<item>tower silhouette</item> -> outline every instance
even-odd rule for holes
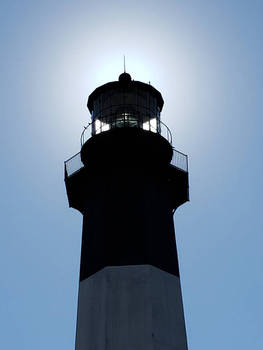
[[[91,113],[91,137],[86,140],[88,128],[81,135],[81,151],[65,162],[65,180],[69,205],[83,213],[83,224],[76,337],[76,350],[187,350],[187,344],[173,218],[174,211],[189,199],[188,188],[188,165],[187,156],[173,148],[171,131],[161,122],[160,115],[164,102],[161,94],[152,85],[132,80],[130,75],[124,71],[119,77],[118,81],[110,82],[97,88],[88,98],[88,108]]]

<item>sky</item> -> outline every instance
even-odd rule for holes
[[[263,349],[263,341],[262,216],[262,162],[263,40],[262,1],[206,0],[82,1],[78,0],[50,1],[2,0],[0,6],[1,78],[0,82],[2,146],[1,170],[0,300],[0,349],[74,350],[82,219],[80,213],[68,207],[64,183],[63,162],[80,150],[80,134],[91,118],[86,107],[88,95],[99,85],[115,80],[123,70],[123,54],[125,54],[127,70],[135,80],[149,82],[162,93],[165,103],[161,118],[171,129],[175,148],[189,155],[190,201],[175,211],[175,222],[189,350],[232,350]]]

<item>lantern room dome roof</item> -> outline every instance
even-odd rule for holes
[[[87,105],[90,112],[92,113],[94,106],[94,102],[97,97],[102,94],[113,89],[119,92],[122,91],[126,91],[139,90],[146,91],[153,95],[157,100],[157,104],[161,112],[164,102],[161,93],[156,89],[152,85],[137,81],[131,79],[131,75],[125,72],[120,74],[118,81],[109,82],[95,89],[89,96]]]

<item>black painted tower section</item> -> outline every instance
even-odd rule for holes
[[[176,208],[188,200],[188,171],[171,162],[175,152],[169,140],[162,136],[162,125],[159,117],[163,106],[163,100],[161,94],[150,85],[131,80],[129,74],[123,73],[117,81],[106,84],[96,89],[90,96],[88,102],[88,107],[92,115],[92,137],[82,144],[80,156],[83,164],[74,173],[69,173],[66,161],[65,172],[65,179],[69,205],[83,213],[83,225],[80,272],[80,282],[84,281],[106,267],[119,266],[150,265],[179,278],[178,260],[173,220],[173,215]]]

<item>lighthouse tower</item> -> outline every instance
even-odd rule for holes
[[[88,107],[92,119],[90,125],[91,137],[86,140],[87,130],[82,135],[82,146],[80,152],[65,162],[65,180],[69,205],[83,213],[83,223],[76,335],[76,350],[187,350],[187,344],[173,218],[174,211],[188,200],[188,175],[187,156],[175,150],[172,145],[171,131],[159,120],[164,101],[161,95],[153,86],[132,79],[128,73],[122,73],[118,80],[98,87],[88,98]]]

